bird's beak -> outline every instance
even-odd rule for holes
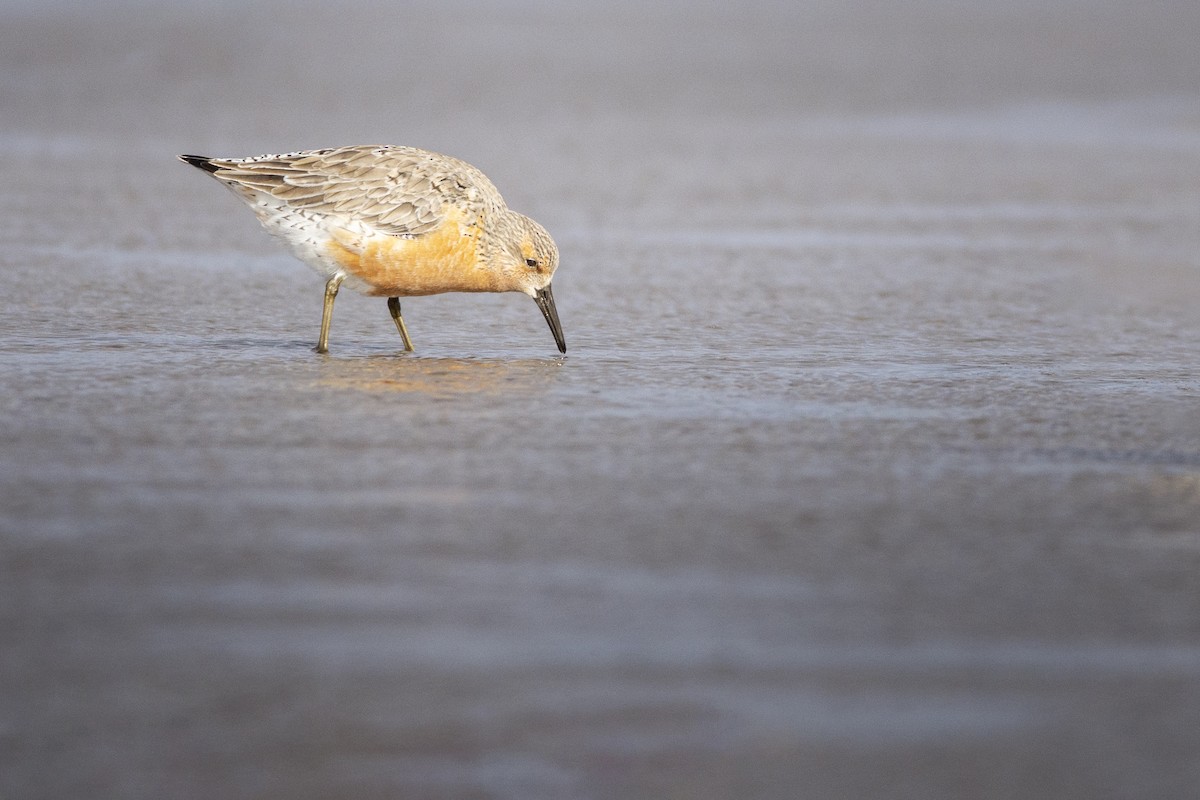
[[[534,299],[549,325],[557,345],[561,353],[566,354],[565,339],[556,309],[550,284],[535,293]]]

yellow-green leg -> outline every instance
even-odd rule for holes
[[[328,337],[334,301],[338,293],[341,284],[346,276],[341,272],[331,277],[326,283],[322,319],[319,339],[315,351],[319,353],[328,353]]]
[[[410,339],[404,322],[401,315],[401,307],[398,297],[389,297],[387,301],[388,308],[391,315],[404,342],[404,347],[406,352],[413,352],[414,349]]]

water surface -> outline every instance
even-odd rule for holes
[[[498,4],[462,23],[463,9],[440,4],[400,20],[388,4],[112,5],[111,10],[6,2],[0,33],[0,242],[0,795],[7,797],[850,798],[1186,798],[1200,785],[1200,378],[1200,129],[1196,7],[1190,3],[990,6],[929,1],[903,12],[871,2],[699,9]],[[418,352],[405,355],[381,299],[340,296],[328,356],[315,355],[321,280],[272,245],[234,198],[172,158],[181,151],[234,155],[373,141],[427,146],[469,159],[555,235],[563,255],[555,290],[570,352],[559,358],[539,312],[521,295],[412,298],[404,310]]]

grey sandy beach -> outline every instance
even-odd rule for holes
[[[562,800],[1197,798],[1200,784],[1200,3],[1067,0],[761,3],[287,3],[0,2],[0,798]],[[370,142],[408,144],[451,154],[481,167],[511,204],[551,230],[563,256],[553,287],[570,351],[560,358],[540,313],[521,295],[441,295],[404,301],[416,353],[406,354],[381,298],[340,297],[327,356],[316,355],[322,280],[270,241],[238,201],[175,154],[245,155]]]

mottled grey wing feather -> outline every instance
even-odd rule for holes
[[[386,235],[414,237],[437,229],[443,218],[442,208],[448,199],[468,199],[479,182],[491,187],[485,176],[463,162],[410,147],[374,146],[341,148],[247,159],[212,159],[217,178],[272,195],[294,207],[318,213],[351,217]]]

